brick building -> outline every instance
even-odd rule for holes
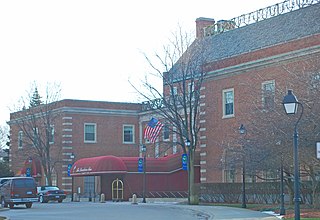
[[[239,133],[235,134],[240,124],[245,124],[249,131],[252,120],[250,113],[257,104],[266,110],[279,104],[280,100],[288,89],[294,88],[299,92],[303,93],[303,89],[289,80],[293,77],[288,72],[300,72],[320,73],[320,24],[318,19],[320,12],[320,3],[315,3],[300,9],[291,8],[288,13],[281,13],[274,16],[268,15],[258,15],[259,11],[255,12],[256,16],[237,18],[227,21],[216,21],[208,18],[197,18],[196,23],[197,32],[195,41],[206,39],[207,46],[212,52],[205,66],[206,75],[201,90],[201,101],[200,105],[201,117],[201,133],[199,139],[200,167],[199,174],[201,183],[224,182],[240,181],[241,175],[234,175],[232,168],[222,165],[225,160],[226,148]],[[72,177],[68,176],[67,165],[73,162],[69,155],[75,154],[76,160],[107,155],[112,155],[118,157],[141,157],[141,147],[143,143],[143,130],[145,125],[155,113],[151,111],[145,111],[141,103],[119,103],[73,100],[62,100],[55,106],[55,111],[59,116],[54,125],[55,138],[53,144],[57,145],[55,154],[58,159],[55,168],[55,183],[71,193]],[[25,149],[21,141],[22,135],[14,122],[18,118],[18,113],[12,113],[10,121],[11,135],[10,158],[12,171],[19,173],[25,166],[30,155],[26,155]],[[182,152],[175,142],[170,149],[160,141],[148,149],[148,157],[156,158]],[[93,183],[97,187],[102,182],[91,175],[82,179],[76,179],[75,185],[80,186],[87,192]],[[283,4],[264,9],[267,11],[274,10]],[[173,135],[169,134],[169,140],[174,140]],[[159,140],[165,140],[162,133]],[[256,19],[251,23],[245,20]],[[258,21],[259,16],[264,18]]]

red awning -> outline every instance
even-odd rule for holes
[[[80,176],[95,175],[111,173],[125,173],[127,172],[127,168],[125,164],[122,159],[119,158],[111,155],[107,156],[103,156],[88,158],[84,158],[79,160],[74,163],[71,169],[71,176]]]

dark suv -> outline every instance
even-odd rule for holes
[[[14,205],[18,205],[25,204],[27,208],[31,208],[33,202],[37,202],[38,201],[37,194],[36,183],[33,177],[11,177],[6,180],[0,187],[0,196],[1,206],[4,207],[8,207],[8,206],[13,209]]]

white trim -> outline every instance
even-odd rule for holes
[[[202,182],[206,182],[206,177],[201,177],[200,180]]]
[[[206,156],[208,154],[205,152],[201,152],[200,154],[201,158],[202,156]]]

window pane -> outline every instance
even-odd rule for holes
[[[227,104],[226,105],[225,114],[228,115],[234,114],[233,113],[233,103],[229,103]]]
[[[169,125],[167,124],[166,123],[163,129],[163,139],[167,140],[168,138],[169,140]]]
[[[23,132],[21,131],[19,131],[18,136],[18,147],[21,148],[23,147]]]
[[[124,142],[131,143],[133,142],[133,126],[124,126],[123,129],[124,129],[123,132],[124,132],[123,134]]]
[[[275,86],[275,82],[273,81],[267,81],[269,82],[264,82],[262,85],[263,105],[265,109],[273,109],[275,105]]]

